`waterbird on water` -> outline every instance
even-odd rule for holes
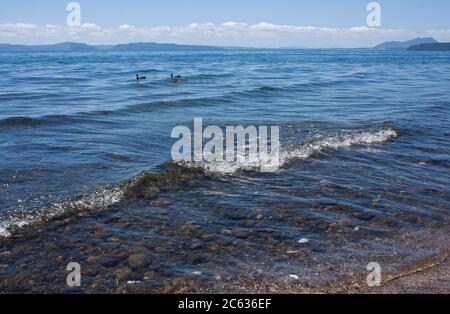
[[[147,78],[144,76],[139,76],[139,74],[136,74],[136,79],[137,81],[144,80]]]
[[[181,75],[177,75],[171,74],[171,78],[173,82],[178,83],[180,83],[182,81],[182,77]]]

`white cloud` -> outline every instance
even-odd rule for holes
[[[30,30],[35,29],[38,27],[36,25],[27,23],[7,23],[3,24],[0,24],[0,30],[3,31],[10,31],[12,32],[17,31]]]
[[[119,28],[121,30],[128,30],[133,29],[136,27],[126,24],[122,24],[124,25],[120,25]]]
[[[116,27],[102,27],[92,23],[85,23],[78,27],[70,27],[63,25],[55,25],[49,24],[42,26],[26,23],[12,23],[0,24],[0,41],[29,43],[44,42],[49,42],[73,40],[79,40],[91,43],[112,43],[127,42],[131,39],[138,41],[170,41],[182,43],[193,43],[226,45],[230,44],[243,45],[267,46],[266,42],[274,46],[285,45],[320,46],[324,47],[333,46],[366,46],[386,40],[411,39],[407,36],[424,35],[420,33],[411,32],[401,29],[371,28],[367,26],[358,26],[347,28],[340,28],[294,25],[276,24],[265,22],[255,24],[233,21],[227,21],[223,23],[193,23],[183,26],[135,26],[127,24],[123,24]],[[450,30],[429,30],[429,35],[437,34],[443,37],[450,37]]]
[[[19,29],[35,29],[37,26],[33,24],[27,23],[18,23],[14,24],[10,24],[11,27]]]
[[[359,33],[369,32],[374,30],[374,29],[364,25],[365,26],[359,26],[350,28],[351,33],[352,32]]]
[[[89,23],[85,23],[80,26],[82,29],[91,30],[99,30],[102,28],[96,25],[97,24]]]
[[[426,33],[427,36],[431,36],[435,38],[437,40],[444,42],[450,42],[450,29],[440,29],[442,30],[430,29],[432,30],[428,30]]]
[[[238,28],[240,29],[248,26],[248,24],[244,23],[237,22],[231,21],[229,21],[222,24],[222,26],[229,28]]]
[[[36,31],[39,27],[36,25],[28,23],[6,23],[4,24],[0,24],[0,37],[13,38],[23,36],[27,36],[32,33]]]

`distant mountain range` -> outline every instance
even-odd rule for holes
[[[435,43],[433,44],[423,44],[412,46],[408,48],[408,51],[450,51],[450,43]]]
[[[176,51],[221,50],[226,48],[211,46],[189,45],[185,45],[169,44],[149,42],[147,43],[136,43],[113,45],[90,45],[82,43],[64,42],[66,43],[60,43],[48,45],[24,45],[0,44],[0,52],[100,52],[129,51]]]
[[[435,39],[431,38],[417,38],[415,39],[403,42],[397,41],[386,42],[376,46],[374,49],[389,50],[397,49],[398,50],[408,50],[410,47],[425,44],[436,44],[438,43]]]
[[[230,49],[241,49],[238,47],[224,47],[201,45],[182,45],[167,43],[143,42],[139,42],[126,44],[110,45],[89,45],[84,43],[66,42],[61,43],[44,45],[26,45],[4,44],[0,44],[0,53],[5,52],[93,52],[116,52],[133,51],[210,51]],[[440,43],[432,38],[417,38],[412,40],[403,42],[397,41],[386,42],[376,46],[374,49],[383,50],[399,50],[422,51],[450,51],[450,43]]]

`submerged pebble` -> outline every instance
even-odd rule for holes
[[[150,203],[151,206],[158,207],[171,205],[174,203],[169,200],[165,199],[161,199],[161,200],[153,202]]]
[[[246,231],[234,231],[233,233],[232,231],[232,236],[239,239],[247,239],[251,234],[250,232]]]
[[[134,255],[130,255],[127,260],[129,266],[134,269],[139,269],[147,267],[150,263],[150,258],[145,254],[132,254]]]
[[[118,268],[114,273],[115,277],[118,281],[122,281],[127,279],[131,273],[132,272],[131,269],[127,268]]]

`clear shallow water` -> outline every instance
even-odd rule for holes
[[[229,291],[240,282],[248,282],[247,291],[258,290],[252,286],[257,277],[263,288],[276,281],[282,287],[288,274],[297,274],[309,283],[336,279],[341,273],[362,271],[375,258],[383,261],[386,268],[396,268],[448,248],[449,190],[450,55],[446,53],[381,52],[350,50],[242,50],[210,52],[14,54],[0,54],[0,233],[3,237],[3,250],[9,252],[0,264],[8,265],[0,271],[7,278],[16,277],[18,266],[25,264],[19,252],[27,251],[38,270],[31,276],[39,288],[48,289],[49,273],[56,269],[64,273],[66,259],[76,259],[93,269],[89,278],[101,291],[116,288],[115,271],[130,268],[127,279],[143,281],[144,287],[158,291],[172,287],[172,280],[200,271],[206,289]],[[172,144],[171,131],[177,125],[191,126],[194,117],[203,117],[205,125],[279,125],[285,163],[278,172],[271,174],[243,171],[245,167],[226,168],[203,164],[201,169],[181,168],[168,164]],[[146,267],[130,267],[129,255],[144,254]],[[167,78],[171,73],[181,73],[184,78],[183,84],[174,84]],[[138,84],[134,79],[137,72],[149,78]],[[297,242],[307,237],[311,242],[303,246]]]

